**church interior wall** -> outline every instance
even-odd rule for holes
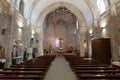
[[[27,28],[25,19],[21,14],[19,11],[15,10],[14,11],[13,15],[8,14],[10,13],[10,6],[6,1],[2,0],[3,1],[0,1],[1,4],[2,2],[2,5],[0,5],[1,10],[0,13],[0,45],[5,48],[6,58],[7,58],[7,62],[11,61],[12,54],[13,50],[13,45],[15,45],[15,41],[21,41],[22,43],[22,45],[20,45],[20,49],[18,53],[18,56],[23,56],[23,53],[26,46],[27,45],[29,44],[30,38],[28,41],[28,37],[32,38],[31,37],[31,35],[28,36],[29,31],[31,34],[30,28],[32,27]],[[19,22],[21,22],[22,26],[19,25]]]
[[[91,44],[91,40],[98,38],[102,38],[100,37],[105,38],[111,38],[111,46],[112,58],[113,62],[115,60],[119,60],[120,54],[120,35],[119,37],[120,31],[120,26],[119,28],[120,22],[119,24],[120,20],[120,5],[115,5],[117,6],[116,9],[116,15],[113,16],[110,12],[110,10],[109,10],[100,16],[98,20],[97,21],[97,27],[94,27],[94,24],[91,24],[91,26],[89,26],[88,30],[88,34],[87,38],[88,40],[88,44]],[[89,31],[90,28],[92,28],[93,32],[93,36],[90,36]],[[102,26],[101,25],[105,20],[106,24],[104,29],[100,27]],[[89,53],[90,57],[92,53],[91,52],[91,46],[89,46],[89,51],[90,55]],[[96,30],[98,31],[93,31]],[[95,29],[96,28],[98,29]]]

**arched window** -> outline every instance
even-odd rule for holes
[[[97,4],[99,11],[100,14],[104,13],[106,9],[105,7],[105,3],[104,0],[97,0]]]
[[[22,15],[24,14],[24,4],[23,0],[21,0],[20,3],[19,10]]]

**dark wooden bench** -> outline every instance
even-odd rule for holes
[[[103,79],[102,80],[104,79],[107,80],[105,79],[109,80],[107,79],[112,80],[120,80],[120,71],[115,68],[111,67],[110,66],[110,65],[103,64],[99,64],[91,60],[83,60],[85,59],[77,56],[65,55],[65,59],[69,62],[69,64],[72,69],[76,74],[79,80],[90,80],[88,79],[93,80],[99,80]]]
[[[23,64],[19,65],[13,65],[9,67],[14,68],[49,68],[49,66],[39,65],[29,65],[31,64],[27,65],[21,65]]]
[[[42,71],[46,72],[47,69],[45,68],[5,68],[2,70],[9,71],[7,70],[14,71]]]
[[[33,75],[35,76],[6,76],[2,75],[1,77],[0,75],[0,80],[29,80],[27,79],[32,80],[43,80],[38,76]]]
[[[77,65],[71,65],[74,67],[109,67],[111,65],[101,65],[91,64],[81,65],[83,64],[79,64]]]
[[[47,71],[47,69],[45,68],[6,68],[2,70],[7,71],[38,71],[43,72],[43,75],[45,75]]]
[[[116,75],[109,74],[105,75],[81,75],[79,76],[79,80],[101,80],[105,79],[110,80],[120,80],[120,75]]]
[[[73,71],[82,70],[117,70],[117,68],[109,67],[75,67],[74,66]]]
[[[0,71],[0,75],[5,75],[9,76],[7,75],[12,76],[10,75],[14,76],[12,75],[17,76],[31,76],[36,75],[34,76],[39,76],[39,78],[43,79],[44,78],[44,74],[43,71]]]
[[[44,78],[45,74],[49,68],[51,64],[52,61],[54,60],[55,56],[40,56],[34,59],[29,60],[19,64],[15,64],[11,66],[9,67],[11,68],[6,68],[2,70],[4,71],[0,71],[0,80],[6,79],[10,80],[9,79],[13,80],[18,79],[25,80],[23,79],[41,80]]]
[[[78,70],[74,72],[78,75],[85,74],[118,74],[119,73],[120,75],[120,71],[118,70]]]

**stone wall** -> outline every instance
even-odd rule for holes
[[[13,46],[15,43],[15,41],[20,40],[22,43],[21,47],[20,45],[21,50],[18,54],[18,55],[23,56],[23,53],[26,45],[28,46],[29,43],[31,38],[31,29],[30,25],[28,25],[30,26],[26,25],[26,19],[18,12],[20,11],[14,10],[14,11],[12,15],[10,13],[10,7],[9,3],[8,3],[4,0],[0,0],[0,9],[1,7],[0,14],[0,45],[2,45],[5,49],[7,63],[6,64],[7,66],[5,67],[9,67],[11,64],[12,56]],[[23,28],[20,28],[19,22],[22,22],[22,26],[21,27]]]
[[[91,38],[90,35],[87,36],[88,40],[88,44],[91,44],[91,40],[98,38],[102,38],[100,37],[105,38],[111,38],[111,46],[112,58],[113,62],[115,60],[120,60],[120,35],[119,37],[120,33],[120,25],[119,27],[120,23],[120,5],[119,5],[120,3],[117,3],[116,6],[116,12],[112,11],[112,9],[110,9],[100,16],[99,19],[96,20],[97,24],[96,26],[95,23],[91,25],[93,27],[91,27],[93,30],[93,35]],[[106,23],[104,30],[102,27],[101,29],[101,24],[105,21]],[[89,53],[90,57],[89,55],[90,58],[92,54],[91,51],[91,46],[89,46],[89,52],[90,54]],[[88,30],[88,35],[89,33],[89,28]]]

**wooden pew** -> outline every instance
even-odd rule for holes
[[[38,71],[43,72],[43,75],[45,75],[47,71],[46,68],[6,68],[2,70],[7,71]]]
[[[36,75],[36,74],[41,76],[42,74],[43,76],[43,71],[0,71],[0,74],[14,74],[18,75],[16,74],[27,75]]]
[[[51,61],[47,60],[29,60],[31,61],[27,61],[23,63],[20,64],[31,64],[40,65],[38,64],[46,65],[50,65],[51,63]]]
[[[74,70],[76,67],[76,69],[82,67],[111,67],[108,65],[93,65],[89,64],[91,65],[74,65],[70,66],[72,65],[69,66]]]
[[[82,70],[117,70],[117,68],[109,67],[75,67],[74,66],[73,71]]]
[[[79,80],[97,80],[95,79],[100,80],[102,79],[103,80],[103,79],[112,80],[120,80],[120,75],[106,74],[108,75],[81,75],[79,76]]]
[[[113,75],[119,75],[119,76],[117,76],[117,79],[119,80],[120,78],[119,76],[120,76],[120,70],[109,70],[109,69],[108,70],[76,70],[75,73],[78,78],[78,79],[83,80],[85,79],[85,80],[89,80],[89,77],[92,77],[90,78],[92,80],[92,79],[96,79],[99,80],[99,79],[107,79],[107,78],[111,80],[111,78],[110,77],[114,77]],[[112,75],[112,76],[108,76],[107,77],[105,76],[104,77],[100,75]],[[98,76],[101,76],[101,78],[98,77]],[[95,75],[95,76],[92,76],[92,75]],[[87,75],[87,78],[86,75]],[[96,77],[95,76],[96,76]],[[109,78],[108,77],[109,77]],[[114,79],[114,78],[113,78]],[[115,80],[116,80],[116,79]]]
[[[102,80],[100,79],[104,80],[103,79],[107,80],[105,79],[109,80],[107,79],[112,80],[120,80],[120,71],[115,68],[111,67],[109,66],[111,65],[103,65],[102,63],[102,65],[95,62],[91,60],[83,60],[85,59],[77,56],[67,55],[65,55],[65,59],[68,61],[70,66],[77,76],[79,80]]]
[[[23,79],[41,80],[44,78],[45,74],[49,68],[51,64],[52,61],[54,60],[55,56],[39,56],[41,57],[37,57],[36,59],[26,61],[26,62],[20,64],[16,64],[9,67],[11,68],[6,68],[2,70],[4,71],[0,71],[0,80],[3,79],[12,79],[10,80],[14,79],[12,80],[17,79],[21,79],[25,80]]]
[[[82,65],[84,64],[80,64],[78,65],[71,65],[74,67],[109,67],[111,65],[102,65],[90,64]]]
[[[120,71],[118,70],[79,70],[75,71],[76,75],[79,76],[83,74],[120,74]]]
[[[6,76],[2,75],[1,77],[0,75],[0,80],[29,80],[27,79],[32,80],[43,80],[38,76]]]
[[[13,65],[9,67],[13,68],[49,68],[49,66],[37,65]]]
[[[66,60],[68,61],[70,66],[71,66],[72,70],[74,71],[77,76],[79,80],[90,80],[88,79],[92,80],[96,80],[97,78],[97,80],[106,79],[110,79],[110,80],[112,79],[110,78],[117,80],[115,79],[120,80],[120,71],[115,68],[111,67],[109,66],[111,65],[98,64],[95,62],[91,60],[84,60],[83,58],[74,56],[75,57],[71,56],[65,56]],[[99,75],[97,74],[102,75],[106,75],[108,76],[103,76],[97,77],[95,77]],[[115,77],[117,78],[114,78]]]
[[[8,70],[13,71],[41,71],[46,72],[46,68],[5,68],[2,70],[6,71],[10,71]]]
[[[0,75],[11,76],[39,76],[40,79],[43,79],[44,78],[44,74],[43,71],[0,71]]]
[[[35,59],[33,59],[23,62],[25,63],[17,64],[10,66],[12,68],[39,68],[44,69],[42,68],[47,69],[48,69],[51,64],[51,62],[54,58],[56,56],[40,56]]]

